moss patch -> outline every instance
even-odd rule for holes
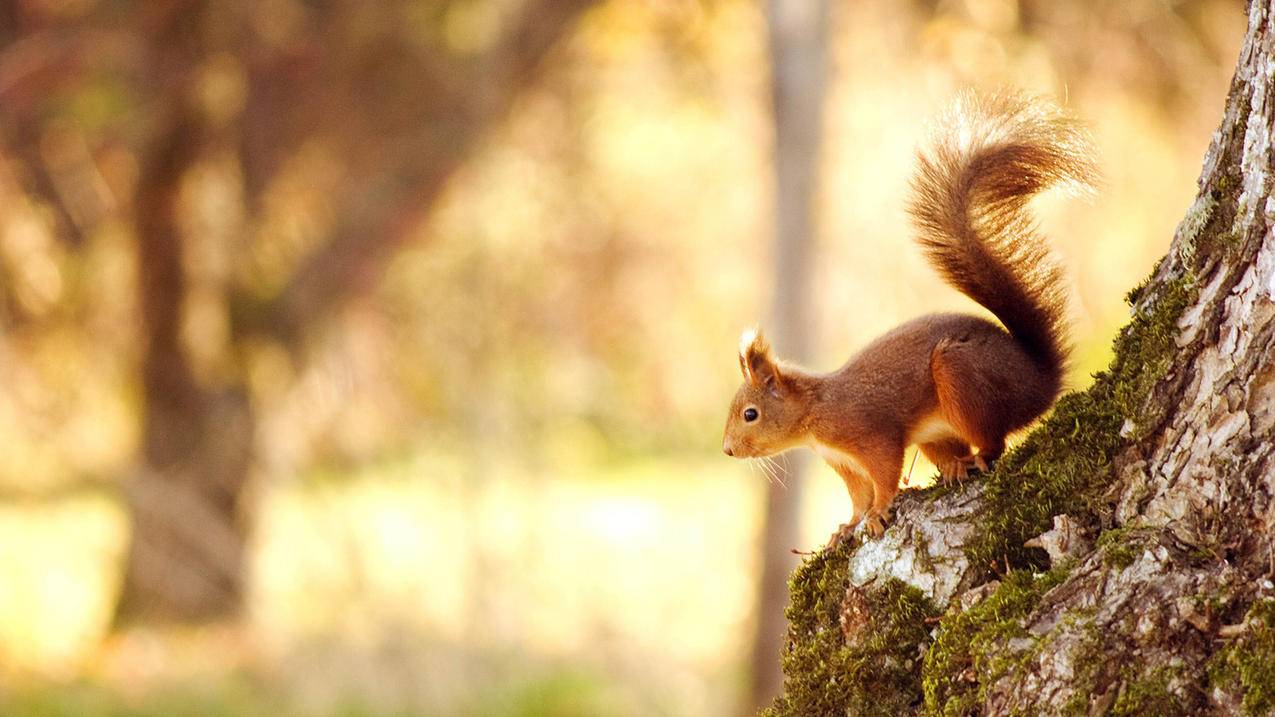
[[[918,664],[930,634],[925,620],[938,612],[919,590],[895,579],[867,586],[861,591],[858,612],[863,621],[853,626],[848,640],[842,628],[841,615],[849,584],[847,547],[813,556],[794,575],[791,584],[789,643],[782,660],[785,676],[784,694],[762,714],[767,716],[896,715],[910,711],[922,701]]]
[[[1136,526],[1124,526],[1104,531],[1097,540],[1096,548],[1100,553],[1103,564],[1109,567],[1123,569],[1131,565],[1144,550],[1153,533],[1144,528]]]
[[[1194,276],[1187,275],[1171,281],[1159,291],[1154,302],[1137,306],[1134,318],[1115,340],[1115,357],[1107,370],[1097,374],[1090,390],[1064,396],[1042,426],[999,462],[985,478],[985,501],[974,538],[965,547],[973,565],[990,566],[1006,562],[1019,567],[1043,567],[1043,552],[1021,546],[1026,540],[1048,529],[1054,514],[1093,515],[1111,481],[1113,456],[1157,421],[1146,399],[1158,380],[1165,375],[1176,347],[1177,320],[1196,295]]]
[[[1255,602],[1245,617],[1250,630],[1214,655],[1208,666],[1210,685],[1226,692],[1240,691],[1245,715],[1266,715],[1275,709],[1275,600],[1266,599]]]
[[[1003,651],[996,649],[1012,638],[1029,636],[1021,622],[1038,604],[1045,592],[1062,582],[1067,573],[1066,568],[1058,568],[1039,576],[1028,571],[1013,571],[1006,575],[995,592],[965,612],[949,612],[934,643],[926,653],[922,669],[922,680],[926,713],[938,715],[964,715],[976,713],[985,693],[985,689],[1014,664],[997,655]]]
[[[1091,614],[1068,613],[1046,639],[1065,629],[1079,631],[1080,638],[1071,652],[1071,659],[1074,675],[1069,685],[1072,691],[1071,696],[1061,707],[1061,714],[1071,717],[1080,717],[1088,714],[1094,698],[1100,674],[1105,667],[1103,634],[1101,628],[1093,622]]]
[[[1170,685],[1175,670],[1167,667],[1161,667],[1144,676],[1134,676],[1132,668],[1127,668],[1122,676],[1125,680],[1117,698],[1111,708],[1106,714],[1110,717],[1141,717],[1145,715],[1159,715],[1164,716],[1189,714],[1189,707],[1171,692]]]

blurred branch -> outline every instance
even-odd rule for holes
[[[105,65],[114,70],[137,70],[142,64],[141,49],[130,32],[83,26],[69,26],[40,30],[21,36],[0,52],[0,96],[5,102],[7,111],[26,110],[35,102],[60,85],[79,80],[87,68],[101,70]]]
[[[54,215],[55,235],[73,246],[81,245],[83,238],[82,228],[58,187],[40,151],[41,127],[36,117],[39,101],[58,87],[78,79],[85,65],[85,54],[91,50],[96,54],[115,43],[98,37],[85,38],[82,34],[63,30],[44,30],[12,42],[0,54],[0,139],[3,143],[4,153],[22,170],[15,173],[25,192],[51,209]],[[16,32],[21,30],[21,22],[13,16],[9,28]]]
[[[74,246],[80,246],[85,234],[107,209],[83,179],[97,173],[88,154],[76,160],[76,167],[60,166],[45,153],[50,100],[61,97],[65,90],[82,85],[89,74],[105,72],[134,76],[146,67],[146,51],[133,28],[102,21],[82,19],[63,22],[48,19],[8,4],[0,12],[5,24],[0,36],[4,46],[0,53],[0,148],[22,170],[16,173],[26,193],[53,211],[55,236]],[[144,29],[154,28],[159,21],[186,10],[186,2],[149,5],[142,23]]]
[[[84,237],[83,228],[57,186],[39,150],[40,139],[37,127],[21,119],[13,120],[5,117],[3,134],[0,138],[3,143],[5,155],[12,160],[18,170],[14,172],[25,193],[49,207],[53,214],[54,222],[54,236],[75,247],[82,245]]]
[[[549,53],[583,11],[597,0],[534,0],[525,4],[519,16],[510,23],[495,46],[461,78],[445,82],[427,82],[412,103],[420,109],[418,133],[390,144],[386,157],[391,166],[382,167],[356,191],[338,199],[342,208],[328,242],[305,261],[283,290],[258,312],[241,312],[242,331],[272,334],[295,349],[302,341],[304,330],[373,284],[389,255],[412,239],[449,179],[488,131],[506,116],[519,92],[533,81]]]
[[[251,38],[240,52],[246,74],[247,96],[241,122],[238,148],[249,224],[260,218],[262,196],[285,163],[305,143],[316,138],[349,145],[349,160],[371,162],[373,174],[382,174],[381,153],[364,151],[367,144],[382,145],[397,132],[417,135],[436,119],[418,107],[424,98],[435,111],[461,97],[463,72],[441,53],[415,44],[406,47],[401,36],[378,37],[371,47],[348,48],[347,26],[351,20],[342,2],[309,5],[305,32],[299,32],[290,42],[265,46]],[[398,90],[404,77],[413,79],[412,91],[406,94]],[[394,127],[394,118],[406,118],[408,127]],[[401,153],[389,153],[390,158],[401,159]]]

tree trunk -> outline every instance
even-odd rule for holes
[[[1133,318],[1116,339],[1114,361],[1087,392],[1065,395],[1048,419],[981,481],[903,495],[885,538],[814,557],[794,577],[785,689],[770,714],[1275,714],[1275,265],[1272,132],[1275,125],[1275,12],[1268,2],[1252,2],[1246,37],[1221,125],[1204,161],[1199,194],[1150,279],[1130,294]]]
[[[246,532],[248,524],[244,499],[252,457],[254,419],[246,393],[230,388],[215,396],[202,394],[180,414],[173,402],[156,396],[147,388],[144,464],[125,488],[133,528],[116,618],[120,623],[140,619],[151,621],[197,623],[237,616],[242,607],[245,594]],[[178,457],[171,448],[185,446],[190,452]]]
[[[781,351],[799,361],[809,360],[811,308],[810,295],[814,208],[822,132],[822,113],[825,96],[827,0],[771,0],[768,19],[773,78],[772,83],[775,136],[775,291],[771,317],[771,336]],[[769,485],[762,543],[762,574],[759,586],[757,611],[758,619],[752,650],[751,669],[752,679],[749,714],[770,703],[781,690],[782,676],[778,656],[786,626],[784,612],[787,602],[787,576],[798,563],[791,549],[799,543],[801,493],[806,456],[794,456],[785,466],[780,481]]]
[[[193,375],[181,336],[186,283],[178,200],[182,178],[200,153],[199,119],[184,101],[173,103],[161,132],[144,158],[135,204],[139,301],[145,340],[142,356],[143,439],[141,467],[128,483],[125,492],[133,529],[116,616],[121,622],[139,618],[166,621],[198,622],[232,616],[240,609],[244,593],[245,536],[240,503],[246,485],[253,446],[253,417],[246,391],[230,384],[209,391]]]
[[[187,281],[180,199],[182,181],[203,150],[202,115],[188,96],[187,88],[201,55],[200,23],[206,8],[200,3],[172,6],[157,15],[151,37],[152,69],[149,75],[158,107],[155,133],[142,156],[133,209],[137,251],[138,301],[144,343],[141,349],[142,446],[140,466],[124,487],[132,530],[116,617],[117,623],[138,620],[201,622],[232,616],[240,610],[244,594],[245,523],[240,512],[253,449],[253,416],[245,389],[229,384],[208,388],[193,373],[182,337]]]

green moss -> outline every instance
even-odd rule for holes
[[[1113,546],[1103,554],[1103,561],[1105,565],[1119,569],[1124,569],[1133,563],[1140,551],[1134,545],[1128,544],[1113,545]]]
[[[1228,595],[1224,593],[1217,593],[1211,595],[1203,594],[1192,596],[1192,603],[1195,610],[1201,613],[1209,615],[1220,615],[1226,613],[1232,601],[1234,596]],[[1212,554],[1207,554],[1210,559],[1215,559]]]
[[[1253,604],[1245,617],[1250,629],[1214,655],[1208,666],[1210,686],[1230,693],[1239,690],[1245,715],[1266,715],[1275,709],[1275,599],[1264,599]]]
[[[1200,195],[1189,210],[1179,226],[1179,239],[1177,247],[1179,257],[1189,265],[1196,260],[1199,241],[1205,228],[1213,217],[1218,207],[1218,200],[1211,195]]]
[[[985,688],[1023,660],[1003,658],[999,649],[1007,640],[1028,635],[1021,622],[1038,604],[1045,592],[1062,582],[1067,574],[1067,568],[1058,568],[1041,575],[1025,571],[1013,571],[1006,575],[997,589],[983,601],[964,612],[951,612],[941,621],[941,629],[933,645],[927,650],[922,668],[922,682],[926,712],[935,715],[963,715],[975,713],[984,696]]]
[[[1129,525],[1104,531],[1097,540],[1096,547],[1100,553],[1103,564],[1109,567],[1123,569],[1132,564],[1143,551],[1151,532],[1137,526]]]
[[[973,564],[988,567],[1005,562],[1022,567],[1043,567],[1043,553],[1022,547],[1023,542],[1049,528],[1052,517],[1061,513],[1093,515],[1110,483],[1113,457],[1157,420],[1147,398],[1156,383],[1166,372],[1174,352],[1178,318],[1196,296],[1194,276],[1183,276],[1163,286],[1152,303],[1137,305],[1133,319],[1115,341],[1115,358],[1107,370],[1096,375],[1092,388],[1063,397],[1041,427],[1001,460],[985,478],[985,502],[975,535],[965,548]]]
[[[1131,306],[1137,304],[1149,286],[1154,275],[1149,275],[1126,293],[1125,298],[1125,302]]]
[[[938,612],[918,589],[894,579],[862,589],[862,623],[855,626],[848,640],[840,620],[848,587],[848,551],[845,547],[811,557],[795,574],[791,582],[790,641],[783,657],[785,680],[783,695],[762,714],[770,717],[839,715],[895,715],[909,711],[922,700],[917,665],[930,633],[925,620]]]
[[[1168,716],[1189,714],[1191,709],[1170,691],[1170,684],[1175,672],[1172,668],[1161,667],[1144,676],[1137,676],[1131,667],[1122,672],[1124,683],[1116,700],[1107,713],[1108,717],[1142,717],[1146,715]]]

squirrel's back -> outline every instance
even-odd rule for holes
[[[1060,381],[1066,359],[1065,300],[1061,269],[1054,263],[1026,205],[1035,194],[1062,181],[1088,186],[1095,172],[1087,135],[1078,124],[1049,103],[1008,92],[994,94],[965,93],[939,121],[930,149],[921,152],[908,209],[927,257],[949,283],[991,311],[1046,373]]]

